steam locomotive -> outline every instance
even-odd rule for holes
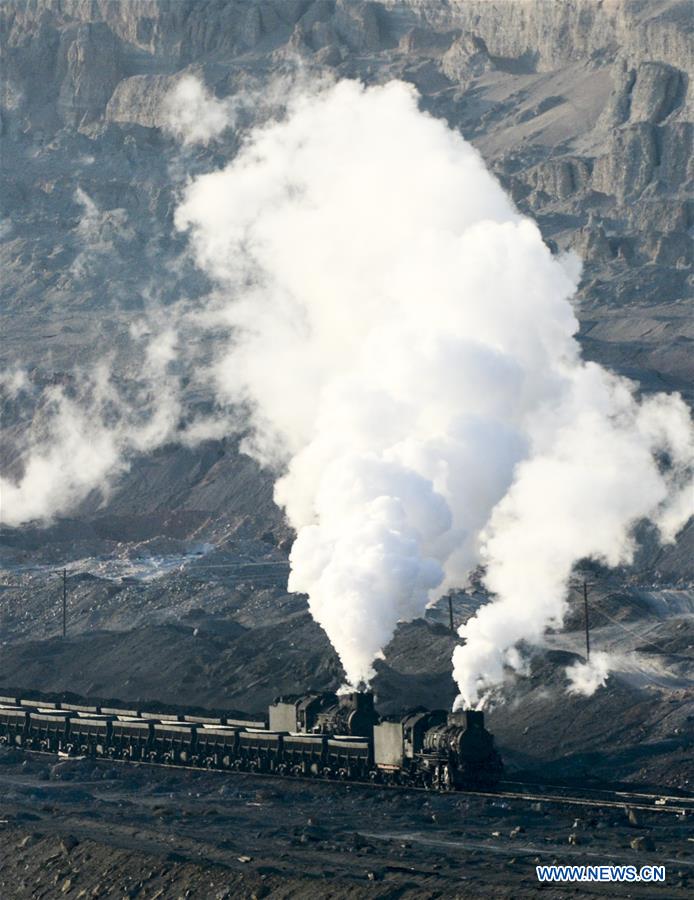
[[[481,711],[447,712],[418,708],[400,717],[380,718],[376,712],[372,693],[355,692],[346,694],[316,693],[277,699],[269,708],[267,720],[160,713],[111,707],[0,697],[0,744],[70,756],[109,758],[192,767],[415,786],[441,791],[478,787],[493,787],[501,775],[502,765]]]

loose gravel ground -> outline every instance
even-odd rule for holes
[[[683,898],[690,896],[694,867],[691,822],[667,813],[628,815],[626,810],[592,810],[587,813],[559,805],[382,790],[367,787],[299,782],[234,774],[201,773],[89,761],[63,761],[4,750],[0,754],[0,895],[4,898],[215,898],[346,898],[525,897],[606,896]],[[662,864],[667,867],[667,885],[581,885],[540,887],[535,876],[536,863]]]

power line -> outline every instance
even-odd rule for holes
[[[664,647],[639,635],[638,633],[631,630],[605,612],[604,610],[597,608],[597,612],[610,622],[618,627],[627,634],[639,641],[643,645],[651,646],[663,653],[667,655],[676,657],[680,659],[689,660],[694,660],[694,656],[690,656],[673,653]]]

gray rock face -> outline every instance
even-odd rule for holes
[[[443,73],[453,82],[462,84],[470,81],[472,77],[479,75],[486,70],[491,68],[491,62],[487,48],[482,39],[469,32],[465,32],[454,40],[440,62]]]
[[[42,383],[100,356],[104,347],[125,347],[132,318],[151,295],[164,304],[205,291],[208,285],[181,257],[183,242],[173,229],[172,214],[183,175],[208,170],[234,154],[238,138],[233,132],[189,154],[182,173],[178,147],[162,130],[162,99],[180,74],[196,69],[220,98],[257,87],[299,55],[310,78],[326,70],[372,83],[400,77],[418,86],[425,109],[443,118],[474,143],[522,210],[535,217],[551,247],[576,249],[584,256],[584,280],[578,301],[584,353],[638,379],[644,390],[676,389],[693,399],[694,369],[691,323],[692,132],[690,3],[686,0],[557,0],[553,2],[386,0],[377,3],[352,0],[170,0],[36,0],[0,6],[4,62],[2,102],[2,294],[4,314],[0,362],[23,361]],[[261,532],[281,521],[270,500],[268,479],[246,464],[233,477],[235,449],[230,447],[224,461],[212,467],[230,491],[189,485],[142,494],[141,467],[137,463],[99,514],[156,515],[164,529],[166,505],[194,509],[189,530],[216,532],[221,498],[243,510],[233,524]],[[152,462],[159,486],[190,463],[189,451],[172,449]],[[16,465],[22,431],[11,415],[0,446],[5,463]],[[257,518],[251,515],[254,497],[263,495]],[[82,511],[87,518],[97,512],[91,500]],[[200,466],[210,451],[200,449]]]
[[[73,125],[100,118],[103,114],[105,106],[120,78],[120,44],[105,23],[96,22],[78,26],[74,35],[66,34],[63,42],[66,68],[58,96],[58,107],[66,122]]]
[[[645,121],[655,123],[662,121],[671,113],[682,99],[681,95],[685,89],[683,73],[679,69],[656,62],[646,62],[638,65],[635,74],[631,95],[630,120],[634,122]]]
[[[105,120],[112,123],[135,124],[148,128],[159,128],[164,126],[163,105],[164,98],[177,81],[177,76],[157,75],[136,75],[120,80],[108,101],[104,116]]]
[[[378,15],[379,4],[372,2],[361,2],[361,0],[337,0],[335,5],[334,18],[335,28],[338,34],[351,50],[360,51],[378,51],[381,47],[381,36]]]
[[[634,60],[657,60],[687,69],[692,62],[691,27],[691,7],[688,0],[670,0],[656,4],[648,0],[607,0],[597,3],[592,0],[561,0],[519,3],[508,0],[490,3],[485,0],[450,0],[446,3],[432,3],[428,0],[383,0],[383,6],[395,15],[411,21],[425,22],[436,30],[458,27],[476,34],[484,40],[492,55],[510,59],[534,59],[539,69],[552,71],[571,62],[621,53]]]
[[[640,196],[652,181],[658,160],[655,130],[650,123],[643,122],[616,129],[611,135],[605,154],[596,160],[593,173],[592,185],[593,189],[614,197],[621,204],[627,199]]]

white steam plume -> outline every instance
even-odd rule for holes
[[[659,527],[662,539],[670,542],[692,513],[692,467],[694,444],[690,414],[679,397],[658,395],[638,403],[631,392],[632,385],[594,364],[579,364],[567,370],[561,402],[539,410],[532,426],[534,452],[518,466],[513,486],[493,512],[484,536],[483,553],[487,566],[485,582],[497,598],[458,630],[467,643],[454,651],[454,675],[461,692],[460,702],[484,701],[487,691],[501,680],[506,659],[503,651],[521,639],[537,641],[548,624],[561,624],[565,610],[568,578],[577,559],[591,557],[613,566],[631,561],[635,547],[631,530],[638,521],[648,516]],[[671,464],[662,472],[656,456],[667,452]]]
[[[189,230],[198,264],[221,285],[215,319],[233,328],[233,340],[214,374],[223,399],[247,407],[254,428],[245,450],[282,473],[274,493],[298,534],[291,555],[290,589],[308,593],[311,612],[335,645],[352,686],[372,678],[372,661],[391,637],[398,621],[415,618],[447,588],[464,585],[472,566],[485,559],[488,585],[498,596],[460,631],[468,642],[454,654],[462,702],[475,705],[520,657],[512,648],[522,638],[537,639],[548,624],[562,620],[567,576],[578,557],[598,556],[613,564],[630,559],[630,528],[643,516],[653,517],[669,540],[690,512],[683,487],[694,444],[688,410],[679,397],[658,396],[639,404],[630,383],[581,360],[570,298],[578,284],[579,264],[574,257],[553,258],[534,223],[521,217],[472,147],[442,123],[418,111],[415,91],[399,82],[369,89],[344,81],[313,96],[292,99],[285,119],[254,130],[230,166],[192,181],[177,212],[177,226]],[[669,468],[655,461],[660,452],[669,455]]]

